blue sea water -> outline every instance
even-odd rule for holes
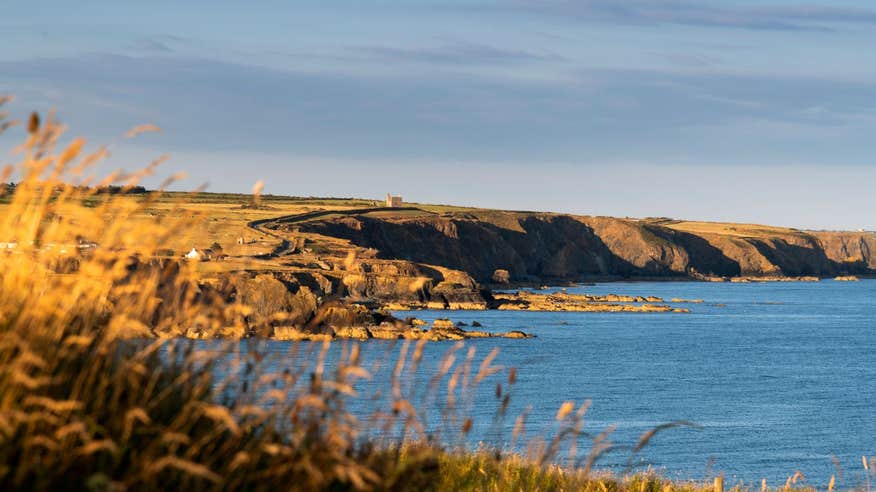
[[[416,316],[427,321],[450,316],[454,321],[481,322],[488,331],[522,330],[537,335],[535,339],[485,339],[469,341],[457,357],[462,359],[470,346],[476,349],[476,364],[494,348],[500,349],[495,364],[516,368],[517,380],[511,389],[510,417],[497,423],[493,421],[499,404],[494,394],[497,382],[508,392],[505,373],[486,380],[467,410],[476,422],[470,440],[508,447],[515,416],[528,410],[529,436],[554,430],[554,417],[562,402],[592,400],[584,429],[595,434],[615,425],[611,440],[619,449],[602,460],[603,466],[622,468],[631,457],[622,447],[635,444],[642,432],[669,421],[688,420],[699,427],[678,427],[657,434],[633,462],[638,467],[650,466],[673,478],[702,480],[721,472],[732,482],[781,484],[799,469],[811,484],[824,484],[836,473],[840,484],[851,486],[863,477],[861,455],[876,456],[876,280],[841,282],[828,280],[816,283],[719,283],[669,282],[608,283],[567,289],[572,293],[650,295],[705,300],[702,304],[679,304],[692,310],[689,314],[663,313],[449,312],[435,311],[397,312],[397,316]],[[372,360],[384,360],[373,381],[359,387],[363,394],[384,390],[401,343],[374,341],[361,344],[366,365]],[[412,383],[425,393],[429,374],[454,342],[428,343],[422,365],[426,375]],[[430,404],[430,415],[437,416],[443,394]],[[287,351],[285,342],[269,342],[270,351]],[[351,407],[364,413],[366,404]]]

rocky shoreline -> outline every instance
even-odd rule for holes
[[[665,304],[665,299],[654,296],[640,296],[569,294],[565,290],[553,293],[542,293],[524,290],[513,292],[494,292],[490,291],[483,302],[470,302],[441,304],[437,302],[388,302],[381,307],[393,311],[422,310],[505,310],[559,312],[666,312],[687,313],[689,309],[677,308]],[[689,300],[674,298],[669,302],[676,303],[702,303],[702,300]]]
[[[569,294],[564,288],[541,286],[535,289],[499,290],[483,287],[463,272],[401,261],[363,260],[350,268],[315,271],[284,272],[232,273],[209,281],[201,287],[228,300],[238,300],[253,308],[247,319],[248,329],[239,332],[219,334],[194,330],[180,334],[155,334],[159,336],[184,336],[189,338],[244,337],[254,336],[278,340],[322,340],[343,339],[366,340],[460,340],[484,338],[532,338],[523,331],[500,332],[483,331],[478,323],[471,327],[445,319],[436,320],[431,326],[414,317],[399,320],[392,312],[426,310],[455,311],[519,311],[613,313],[689,313],[692,309],[677,304],[702,304],[704,300],[673,297],[668,300],[655,296]],[[730,282],[762,282],[819,281],[811,277],[741,277]],[[858,276],[840,276],[835,281],[857,281]]]
[[[495,333],[465,329],[448,321],[426,326],[414,318],[396,319],[392,312],[424,310],[664,313],[687,314],[691,309],[677,304],[696,304],[704,301],[692,299],[574,294],[547,286],[579,286],[588,281],[680,280],[742,283],[765,282],[815,282],[825,277],[848,282],[876,271],[876,258],[869,255],[871,243],[876,250],[876,235],[851,233],[818,233],[748,225],[688,224],[664,220],[633,220],[522,212],[481,211],[434,211],[409,206],[403,209],[374,208],[341,210],[317,210],[249,222],[246,226],[277,243],[272,253],[252,258],[268,268],[228,272],[213,280],[222,296],[254,307],[245,332],[230,336],[258,336],[283,340],[370,339],[452,340],[503,336],[524,339],[526,333]],[[200,337],[209,334],[188,332],[185,336]]]
[[[214,279],[213,285],[226,299],[237,299],[256,308],[248,320],[251,327],[248,331],[224,336],[242,337],[255,336],[279,340],[371,339],[458,340],[494,337],[529,338],[529,334],[521,332],[490,332],[464,328],[449,321],[440,321],[430,326],[416,318],[398,319],[391,312],[424,310],[457,311],[521,311],[615,313],[689,313],[691,309],[677,304],[701,304],[703,299],[664,298],[653,296],[638,296],[570,294],[565,289],[540,285],[531,289],[508,290],[513,283],[482,286],[465,272],[401,260],[363,258],[343,267],[339,261],[327,260],[328,269],[304,269],[294,272],[239,272]],[[723,278],[710,280],[732,282],[816,282],[818,277],[794,277],[773,276]],[[213,338],[214,334],[194,332],[182,335],[192,338]],[[834,281],[856,281],[858,276],[837,276]],[[275,320],[277,313],[283,314],[281,323]]]
[[[371,339],[390,340],[424,340],[433,341],[464,340],[478,338],[513,338],[517,339],[534,338],[534,335],[517,330],[501,333],[462,329],[461,324],[455,324],[448,319],[436,319],[428,329],[422,328],[426,323],[416,318],[410,318],[405,320],[396,320],[392,322],[384,322],[375,326],[365,326],[333,327],[320,333],[307,332],[297,327],[288,327],[284,326],[275,328],[272,338],[276,340],[313,341],[344,339],[367,340]]]
[[[532,338],[530,334],[521,331],[495,332],[480,330],[479,324],[469,328],[442,318],[429,325],[414,317],[399,320],[392,312],[424,310],[459,311],[513,311],[668,313],[688,313],[690,309],[669,305],[681,303],[699,303],[703,301],[674,298],[667,303],[663,298],[652,296],[593,295],[521,290],[515,292],[495,291],[482,287],[462,272],[434,270],[428,273],[414,265],[394,265],[391,269],[362,262],[354,272],[333,270],[323,271],[237,273],[225,275],[204,284],[202,295],[216,295],[227,301],[238,301],[252,308],[246,318],[247,328],[234,333],[215,333],[193,329],[181,334],[156,334],[160,336],[184,336],[190,338],[213,338],[217,336],[241,338],[253,336],[278,340],[376,339],[441,340],[458,340],[499,337],[510,338]],[[438,274],[439,278],[427,277],[427,273]]]

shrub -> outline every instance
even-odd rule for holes
[[[510,274],[508,270],[502,269],[498,269],[494,271],[492,277],[492,281],[497,284],[508,284],[510,281]]]

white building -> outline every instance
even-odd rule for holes
[[[199,261],[205,259],[206,256],[203,251],[201,251],[196,248],[192,248],[192,250],[183,256],[187,259],[192,260]]]
[[[393,208],[401,207],[403,203],[403,199],[402,196],[394,196],[388,193],[387,192],[386,199],[386,207]]]

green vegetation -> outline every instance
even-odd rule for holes
[[[174,203],[178,203],[181,199],[190,204],[204,203],[227,204],[244,204],[252,201],[254,195],[246,193],[226,193],[201,191],[196,192],[160,191],[157,197],[158,201],[164,201]],[[262,194],[260,198],[262,202],[281,203],[290,203],[298,205],[304,204],[315,206],[367,207],[373,206],[376,200],[356,198],[321,197],[303,197],[282,195]]]
[[[171,204],[166,193],[150,193],[135,200],[123,194],[102,194],[71,184],[89,177],[82,173],[92,156],[81,156],[81,139],[56,152],[61,125],[32,117],[18,170],[25,177],[6,198],[8,205],[0,219],[0,239],[18,245],[0,253],[0,451],[0,489],[5,490],[434,490],[586,490],[601,491],[712,490],[711,485],[668,482],[648,474],[616,478],[591,471],[591,466],[606,449],[604,434],[594,441],[581,469],[569,470],[549,464],[563,453],[573,454],[582,432],[586,404],[565,403],[558,411],[556,437],[533,443],[529,456],[500,456],[488,449],[474,453],[438,445],[424,431],[420,412],[411,403],[417,387],[399,376],[419,371],[424,343],[404,344],[394,364],[388,406],[370,423],[399,439],[374,442],[363,438],[363,425],[346,408],[350,398],[358,397],[356,381],[369,376],[356,344],[344,345],[339,362],[326,366],[329,344],[289,344],[290,350],[271,371],[258,347],[242,354],[234,342],[220,350],[199,349],[193,341],[144,341],[156,332],[178,337],[195,328],[226,336],[239,335],[254,307],[210,293],[196,265],[172,261],[155,262],[175,236],[202,224],[204,215],[181,213],[189,204]],[[494,366],[495,352],[476,363],[474,350],[453,345],[429,381],[430,395],[447,394],[442,404],[451,429],[463,436],[472,428],[463,404],[478,385],[501,380],[497,390],[499,411],[504,413],[508,401],[501,388],[515,383],[515,372]],[[92,251],[75,247],[85,233],[100,246]],[[638,446],[646,444],[652,433],[644,435]],[[177,213],[146,213],[158,209]]]

